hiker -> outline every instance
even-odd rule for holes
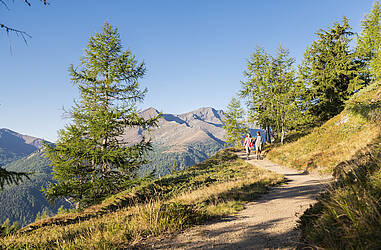
[[[248,161],[250,153],[251,149],[252,145],[253,146],[252,142],[252,138],[250,133],[248,133],[245,138],[243,145],[245,147],[246,153],[246,158]]]
[[[257,135],[254,141],[255,142],[256,156],[257,160],[261,158],[262,144],[262,138],[259,131],[257,131]]]

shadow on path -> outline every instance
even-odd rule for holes
[[[267,160],[253,160],[253,155],[247,162],[257,167],[269,170],[285,175],[287,180],[286,184],[271,188],[267,194],[263,195],[258,199],[245,205],[245,209],[233,216],[229,216],[188,230],[169,239],[164,239],[159,243],[152,246],[155,249],[293,249],[297,247],[298,232],[295,228],[297,223],[298,217],[308,207],[315,202],[315,198],[324,187],[330,179],[325,177],[313,176],[299,173],[295,170],[284,167]],[[242,153],[237,153],[242,158],[246,156]]]

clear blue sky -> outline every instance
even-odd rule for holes
[[[100,32],[105,20],[118,28],[124,47],[130,49],[139,60],[144,60],[148,70],[141,84],[149,90],[141,109],[152,106],[165,113],[185,113],[201,107],[209,106],[223,110],[239,90],[247,59],[258,44],[264,46],[267,51],[273,53],[281,44],[290,50],[291,54],[299,63],[306,48],[317,37],[313,34],[320,28],[325,29],[344,15],[348,17],[355,33],[360,31],[360,22],[364,15],[369,12],[373,4],[373,0],[187,0],[101,0],[50,0],[50,6],[44,6],[37,0],[30,0],[32,7],[25,6],[22,0],[6,0],[9,4],[9,11],[0,5],[0,22],[27,31],[32,37],[27,46],[15,34],[10,34],[11,45],[3,30],[0,31],[0,128],[8,128],[18,132],[55,141],[57,136],[57,131],[70,121],[62,118],[62,108],[70,108],[78,92],[71,82],[67,69],[70,64],[78,65],[90,35]],[[12,54],[8,47],[12,45]]]

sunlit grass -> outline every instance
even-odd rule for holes
[[[244,208],[243,204],[256,198],[261,194],[265,193],[268,187],[282,182],[284,177],[252,166],[239,159],[236,155],[228,150],[224,150],[207,160],[188,169],[145,183],[135,188],[112,197],[100,204],[76,213],[68,213],[37,222],[15,234],[0,239],[0,247],[14,249],[20,248],[27,249],[49,249],[53,248],[70,249],[114,249],[125,248],[140,244],[143,239],[164,233],[169,233],[184,229],[192,225],[202,223],[210,219],[234,213]]]

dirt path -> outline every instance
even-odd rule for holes
[[[315,176],[299,174],[296,170],[283,167],[268,160],[255,160],[253,155],[248,162],[253,165],[282,174],[288,179],[288,184],[273,188],[270,192],[255,202],[246,203],[245,209],[233,216],[204,225],[194,227],[170,238],[165,238],[151,244],[149,247],[156,249],[292,249],[296,247],[298,231],[294,230],[298,216],[314,202],[314,199],[321,189],[323,185],[330,181],[328,177]]]

